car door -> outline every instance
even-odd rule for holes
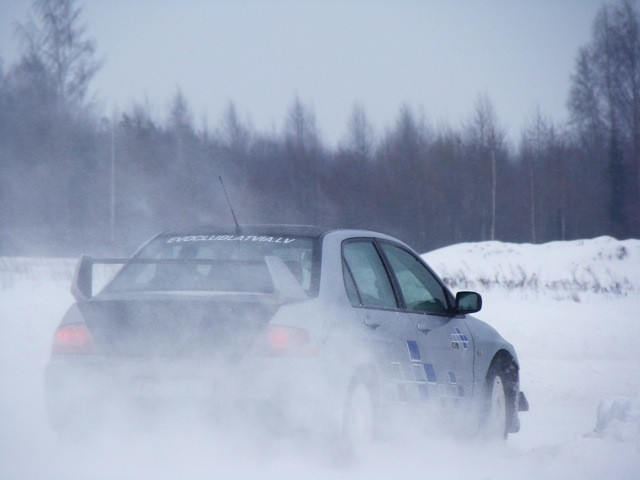
[[[401,297],[400,301],[419,334],[420,356],[424,374],[426,401],[446,408],[457,407],[471,397],[473,385],[473,373],[474,351],[473,339],[463,316],[453,314],[451,295],[435,276],[417,256],[400,245],[380,240],[379,245],[385,256]]]
[[[414,323],[400,307],[397,293],[384,263],[378,246],[372,238],[360,238],[346,241],[342,244],[343,271],[345,286],[348,296],[362,323],[362,335],[366,337],[376,356],[376,362],[382,377],[382,395],[385,400],[396,402],[421,403],[421,389],[427,385],[416,383],[416,367],[421,369],[418,333]],[[425,375],[419,374],[420,378]]]

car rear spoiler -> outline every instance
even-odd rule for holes
[[[93,295],[93,264],[127,264],[131,259],[95,259],[88,255],[83,254],[78,261],[73,278],[71,288],[71,293],[77,301],[90,300]]]
[[[71,293],[77,301],[87,301],[93,297],[93,264],[110,264],[114,265],[137,264],[194,264],[203,265],[220,263],[216,260],[200,259],[142,259],[138,258],[116,259],[95,259],[88,255],[82,255],[76,267],[71,286]],[[274,287],[274,294],[283,302],[294,302],[304,300],[308,297],[294,275],[281,258],[274,256],[267,256],[264,260],[268,268]]]

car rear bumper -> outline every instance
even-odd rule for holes
[[[197,360],[108,360],[97,356],[82,358],[60,355],[50,360],[45,373],[45,393],[47,412],[52,426],[60,429],[73,425],[76,416],[99,418],[115,409],[125,409],[128,414],[151,405],[163,407],[162,411],[168,413],[186,406],[195,406],[215,417],[225,417],[242,421],[267,421],[266,415],[270,415],[287,428],[291,427],[337,431],[340,425],[346,383],[334,372],[329,371],[316,358],[254,357],[225,363]]]

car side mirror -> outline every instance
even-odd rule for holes
[[[455,300],[455,309],[457,313],[464,314],[469,314],[477,312],[481,310],[482,306],[482,299],[481,295],[475,292],[465,291],[457,292]]]

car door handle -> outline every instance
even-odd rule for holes
[[[371,318],[368,316],[366,316],[364,320],[364,324],[370,328],[375,329],[380,326],[380,322]]]
[[[417,324],[417,329],[422,332],[427,333],[431,330],[428,326],[426,322],[422,321],[419,321]]]

